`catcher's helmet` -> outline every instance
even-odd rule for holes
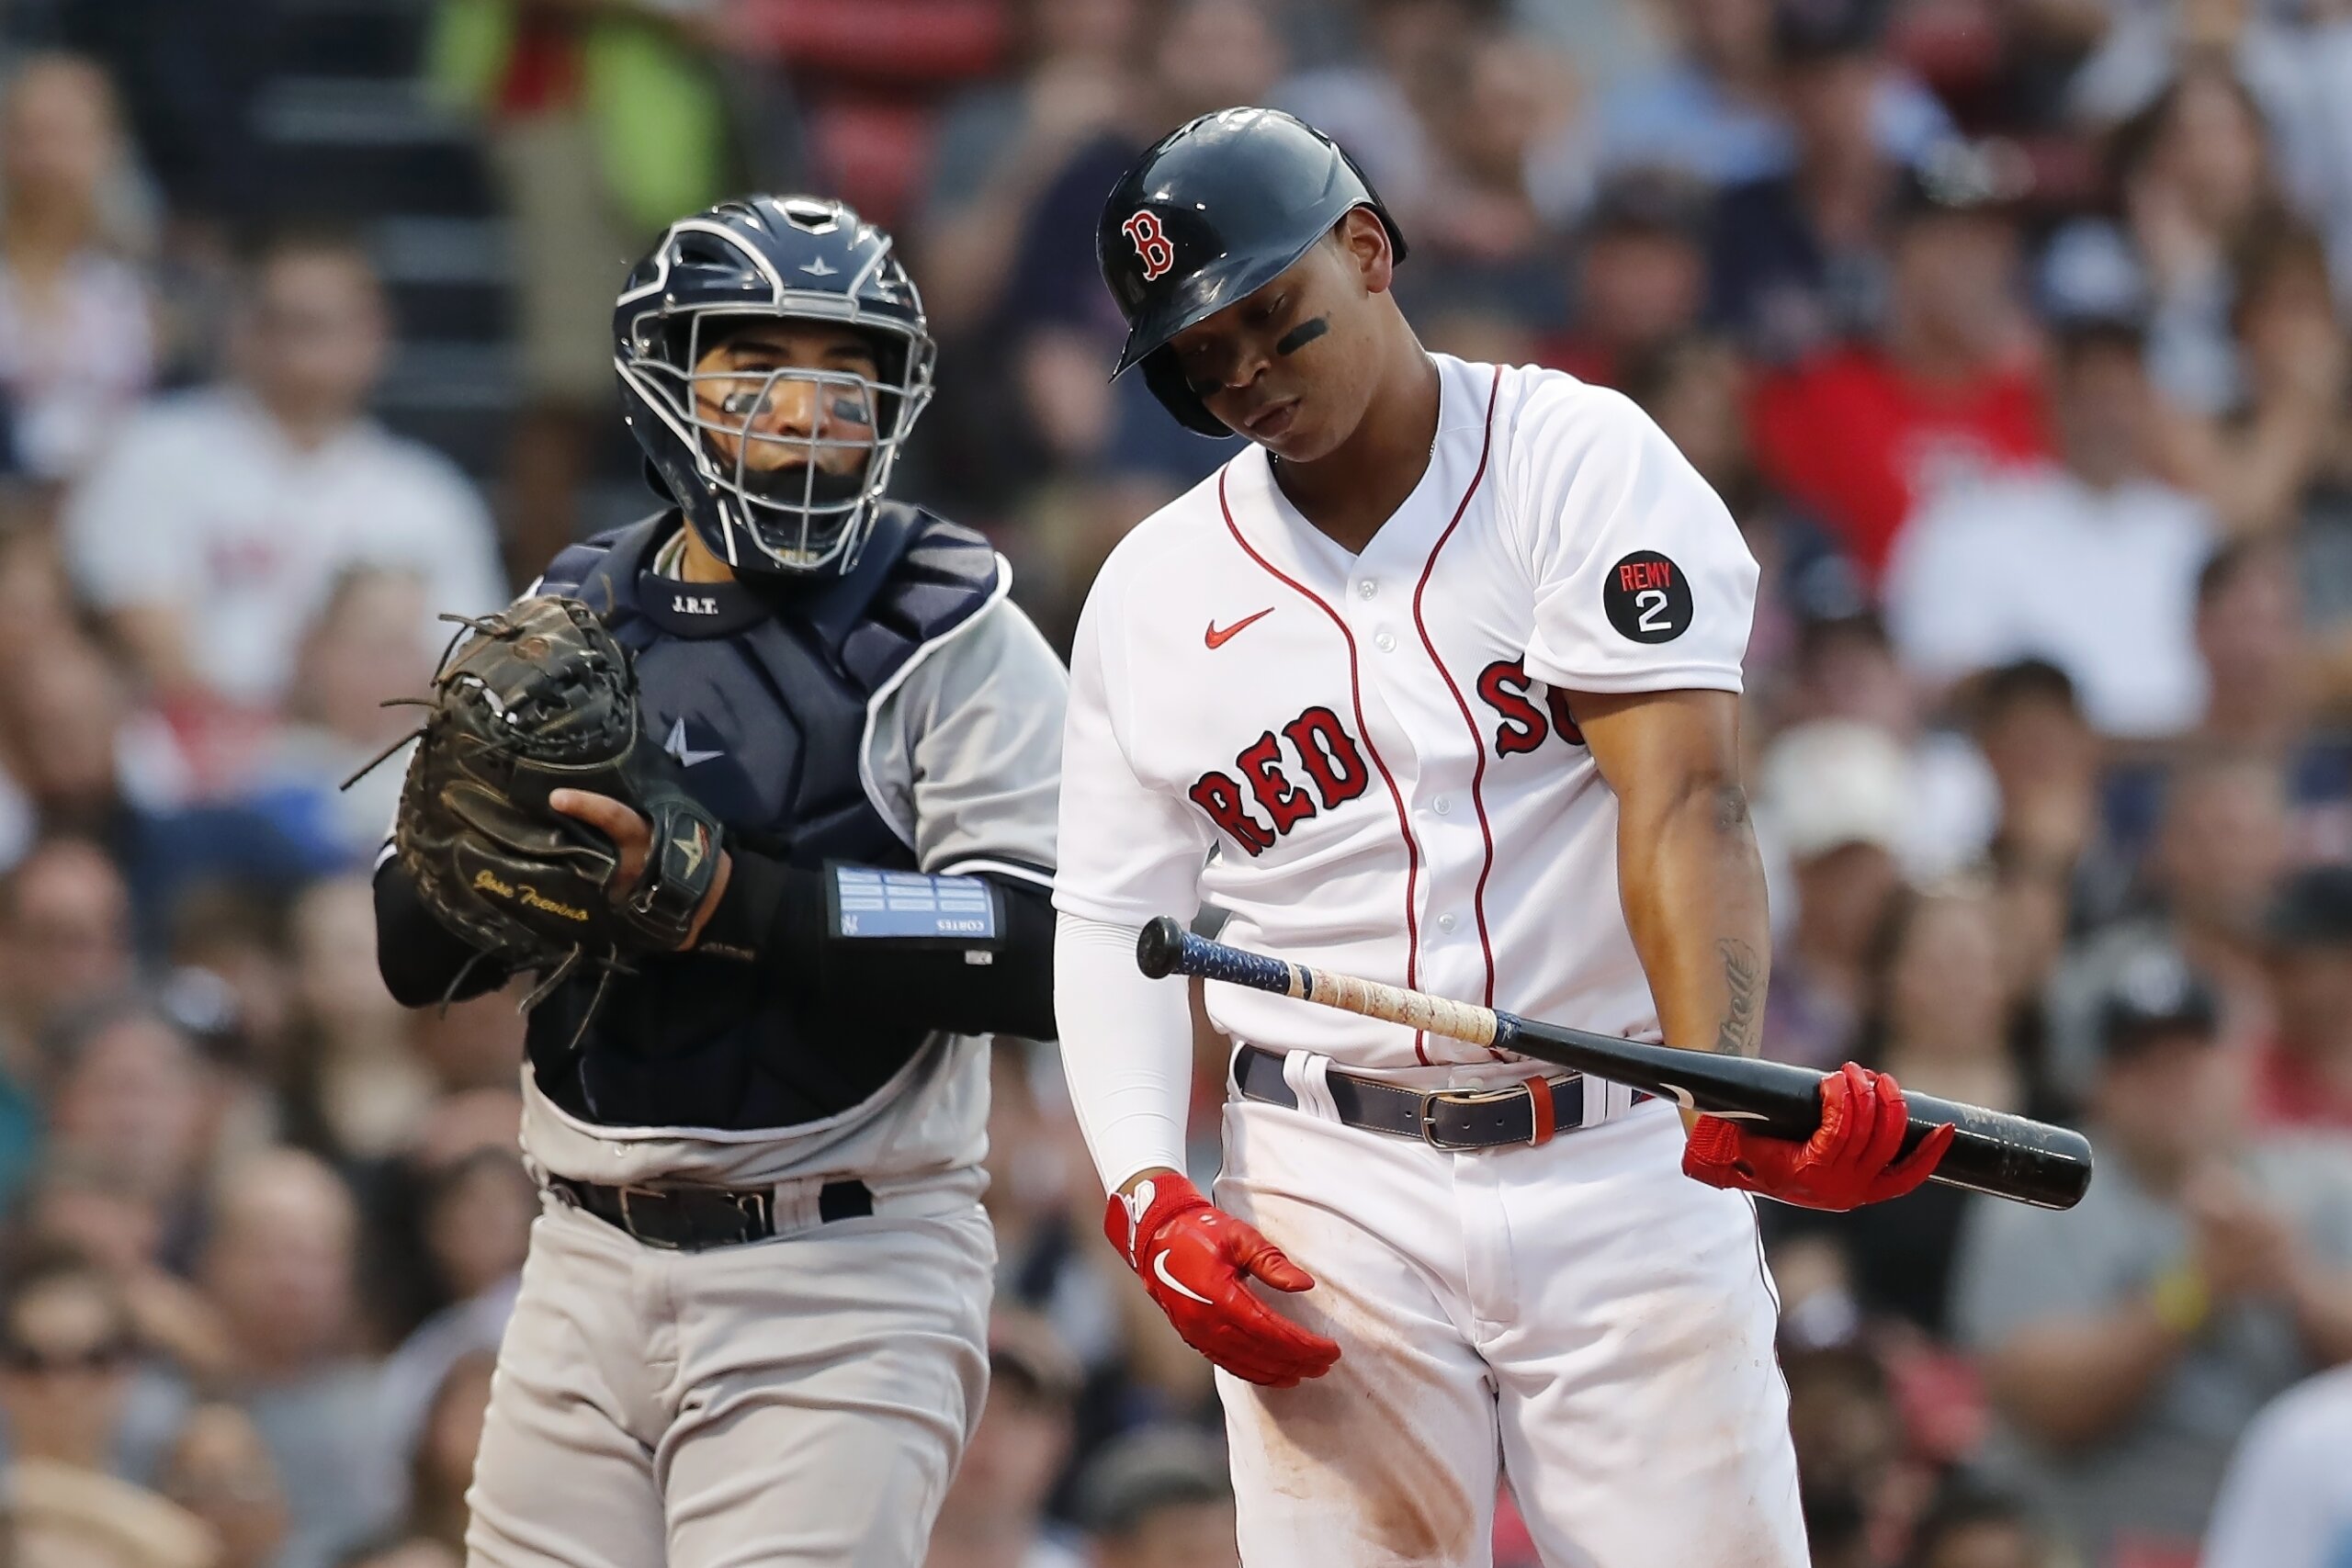
[[[1371,209],[1387,230],[1396,258],[1407,254],[1403,235],[1360,170],[1329,137],[1284,112],[1238,107],[1195,118],[1154,144],[1126,171],[1107,199],[1098,225],[1097,261],[1130,329],[1114,378],[1140,364],[1148,387],[1185,426],[1204,434],[1231,434],[1186,385],[1165,345],[1173,335],[1261,288],[1292,265],[1357,206]]]
[[[902,444],[931,395],[935,350],[918,291],[892,252],[892,237],[838,201],[798,196],[760,197],[724,202],[673,223],[632,271],[615,308],[616,358],[627,418],[655,475],[707,546],[736,570],[788,574],[846,572],[856,559]],[[726,324],[746,318],[834,322],[856,329],[872,343],[879,371],[874,381],[842,369],[786,368],[765,373],[766,386],[697,398],[696,367]],[[847,444],[825,438],[822,418],[807,436],[769,435],[753,428],[775,383],[789,378],[836,385],[867,412],[874,434],[854,444],[869,452],[862,468],[847,477],[823,474],[816,460],[819,448]],[[760,442],[786,444],[803,461],[765,468],[748,460]],[[719,378],[737,389],[760,372],[728,371]],[[713,434],[729,437],[737,450],[730,458],[711,442]]]

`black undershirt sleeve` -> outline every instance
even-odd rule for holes
[[[983,874],[998,905],[998,935],[985,943],[915,943],[837,937],[830,932],[825,872],[793,867],[762,853],[736,848],[729,887],[697,944],[707,956],[743,956],[758,972],[763,991],[820,1017],[971,1034],[1002,1032],[1041,1040],[1055,1036],[1052,994],[1054,914],[1047,891],[1014,878]],[[387,861],[374,877],[379,969],[391,995],[403,1006],[418,1008],[480,996],[504,984],[510,971],[484,958],[431,912],[396,861]]]
[[[510,978],[508,969],[486,958],[440,920],[423,902],[411,877],[395,860],[388,859],[378,870],[373,880],[379,970],[390,994],[403,1007],[419,1008],[470,998],[495,989]]]
[[[969,1034],[1002,1032],[1036,1040],[1055,1037],[1052,987],[1055,918],[1048,891],[1016,878],[982,874],[998,907],[997,936],[987,942],[906,942],[834,935],[829,926],[826,872],[793,867],[756,852],[736,849],[729,886],[697,944],[704,953],[751,955],[768,988],[820,1015]]]

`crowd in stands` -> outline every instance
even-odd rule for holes
[[[399,783],[398,762],[337,787],[401,737],[454,613],[498,604],[588,519],[594,474],[628,461],[610,385],[610,299],[658,224],[734,188],[817,188],[894,226],[943,344],[939,386],[899,488],[994,536],[1039,624],[1066,638],[1091,576],[1122,533],[1233,450],[1179,429],[1135,378],[1107,383],[1122,325],[1094,271],[1096,206],[1133,154],[1188,116],[1243,102],[1288,107],[1338,135],[1390,203],[1412,247],[1396,288],[1432,350],[1559,367],[1637,401],[1727,501],[1764,570],[1743,726],[1776,919],[1767,1054],[1824,1068],[1854,1055],[1919,1090],[2086,1127],[2101,1162],[2088,1199],[2063,1215],[1937,1189],[1843,1217],[1766,1206],[1815,1568],[2341,1568],[2352,1560],[2352,11],[2336,0],[375,0],[412,28],[415,92],[472,137],[506,221],[509,398],[495,462],[472,472],[370,412],[401,337],[366,230],[279,209],[253,172],[252,101],[276,16],[318,0],[45,0],[0,12],[0,1491],[11,1562],[232,1568],[423,1568],[458,1562],[470,1455],[537,1200],[515,1150],[521,1028],[512,994],[410,1014],[377,977],[368,880]],[[1048,1044],[999,1043],[989,1204],[1001,1249],[992,1398],[937,1529],[932,1568],[1215,1568],[1236,1562],[1213,1387],[1095,1235],[1100,1199]],[[1224,1052],[1202,1028],[1194,1174],[1210,1174]],[[1495,1562],[1535,1562],[1505,1495]]]

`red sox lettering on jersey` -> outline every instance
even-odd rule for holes
[[[1656,1014],[1616,899],[1615,804],[1583,742],[1568,694],[1738,687],[1757,572],[1735,523],[1664,435],[1621,396],[1545,370],[1476,366],[1442,356],[1439,434],[1423,479],[1358,557],[1351,556],[1296,514],[1255,446],[1134,531],[1102,570],[1077,640],[1058,899],[1065,909],[1130,926],[1207,900],[1233,911],[1227,939],[1299,960],[1618,1033],[1654,1032]],[[1228,1034],[1324,1054],[1347,1067],[1398,1070],[1487,1058],[1477,1048],[1263,995],[1210,987],[1210,1015]]]

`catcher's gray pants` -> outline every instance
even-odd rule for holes
[[[687,1253],[654,1249],[553,1199],[535,1223],[516,1308],[503,1343],[471,1489],[468,1562],[478,1568],[691,1568],[784,1564],[798,1568],[915,1568],[983,1397],[994,1241],[981,1208],[959,1195],[945,1213],[898,1213],[880,1196],[874,1216],[834,1222],[763,1243]]]

